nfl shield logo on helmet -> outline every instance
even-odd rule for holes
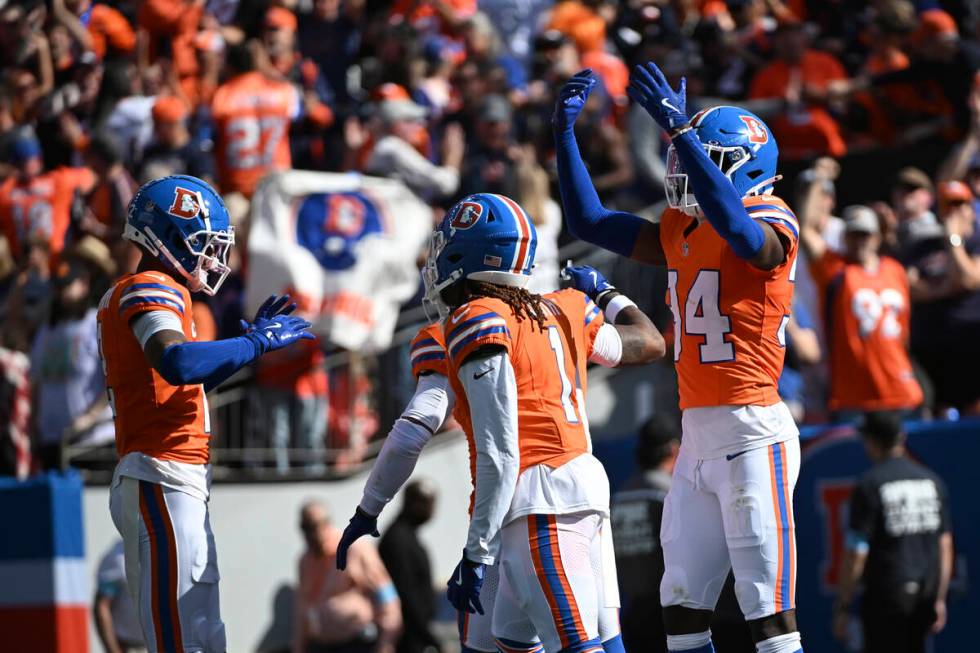
[[[175,189],[175,196],[172,204],[168,211],[173,215],[185,219],[190,219],[199,215],[202,210],[202,204],[199,193],[177,186]]]
[[[455,229],[465,230],[474,226],[479,220],[483,212],[483,206],[475,202],[461,202],[455,214],[450,222],[450,226]]]
[[[769,135],[767,129],[763,123],[753,116],[742,115],[738,117],[745,124],[748,129],[748,141],[755,144],[765,144],[769,139]]]

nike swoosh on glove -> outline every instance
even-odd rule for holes
[[[370,535],[374,537],[380,537],[377,527],[377,517],[367,513],[358,507],[342,534],[336,553],[336,565],[339,570],[346,570],[348,549],[356,540],[365,535]]]
[[[628,96],[642,106],[653,119],[666,131],[671,131],[689,122],[686,112],[686,78],[681,78],[678,90],[675,93],[660,70],[652,61],[646,64],[635,66],[627,91]]]
[[[308,329],[313,325],[300,317],[279,315],[271,319],[259,318],[250,325],[251,329],[245,336],[258,343],[264,353],[281,349],[301,339],[312,340],[316,337]]]
[[[466,558],[464,550],[464,555],[455,570],[452,577],[447,584],[447,598],[455,609],[462,612],[484,614],[484,610],[479,598],[484,578],[485,564],[471,562]]]
[[[566,266],[561,273],[561,278],[568,283],[570,287],[580,291],[587,295],[591,300],[596,301],[599,295],[609,290],[613,290],[616,288],[606,280],[601,272],[589,266]]]

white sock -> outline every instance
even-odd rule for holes
[[[756,644],[757,653],[795,653],[801,650],[801,637],[799,632],[795,632],[770,638]]]
[[[667,643],[670,652],[688,650],[700,648],[710,643],[711,634],[709,630],[698,633],[678,635],[667,635]]]

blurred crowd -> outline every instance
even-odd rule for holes
[[[140,183],[165,174],[191,174],[212,182],[224,196],[239,236],[232,276],[217,296],[194,303],[199,338],[235,336],[242,311],[250,201],[262,176],[276,170],[356,171],[400,180],[432,207],[435,221],[450,204],[470,192],[497,192],[516,198],[536,221],[540,239],[535,289],[550,290],[557,282],[559,244],[565,243],[555,184],[550,116],[560,84],[580,68],[591,67],[603,81],[575,127],[600,197],[609,206],[643,212],[663,203],[665,138],[644,111],[629,105],[625,91],[631,65],[654,59],[672,80],[687,76],[690,110],[723,102],[744,104],[772,125],[787,178],[778,188],[831,250],[869,266],[868,251],[898,259],[909,288],[914,379],[922,392],[903,395],[904,408],[940,415],[978,411],[980,391],[964,362],[980,360],[980,339],[968,336],[980,323],[980,239],[975,220],[980,178],[979,14],[967,0],[837,0],[0,0],[0,412],[5,470],[56,465],[64,442],[101,442],[111,437],[111,414],[102,389],[94,308],[113,278],[134,269],[138,255],[121,237],[127,203]],[[258,372],[261,448],[311,450],[299,462],[319,471],[325,440],[354,421],[371,423],[366,372],[327,375],[322,344]],[[824,369],[835,343],[825,324],[827,282],[808,274],[802,262],[799,311],[787,326],[790,353],[785,393],[802,419],[817,420],[871,407],[879,398],[842,399]],[[847,163],[874,152],[893,162],[921,149],[940,154],[883,182],[880,172]],[[838,213],[835,184],[849,185],[849,200],[867,205],[875,224],[856,232]],[[850,233],[867,233],[872,241],[847,252]],[[279,470],[297,463],[283,452],[271,463]],[[874,194],[884,183],[894,186],[890,195]]]

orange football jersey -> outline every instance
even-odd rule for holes
[[[778,402],[777,382],[782,370],[785,350],[785,325],[790,314],[798,244],[798,223],[793,213],[781,199],[771,196],[747,197],[743,202],[751,217],[767,222],[790,243],[785,262],[771,271],[760,270],[738,257],[706,220],[700,221],[675,209],[666,209],[660,221],[660,236],[668,267],[668,302],[674,319],[674,357],[678,378],[681,409],[727,405],[749,405],[768,406]]]
[[[212,112],[216,127],[216,157],[220,189],[224,192],[238,191],[251,198],[260,179],[270,171],[290,168],[291,164],[289,141],[290,122],[299,114],[300,100],[297,90],[289,83],[270,79],[258,72],[249,72],[231,79],[216,90],[212,102]]]
[[[907,276],[901,264],[892,258],[882,256],[878,269],[872,272],[857,264],[848,265],[841,256],[828,250],[821,258],[810,265],[811,274],[821,290],[828,345],[830,352],[830,396],[828,404],[831,409],[885,410],[917,407],[923,400],[922,390],[915,378],[906,346],[909,331],[910,301]]]
[[[130,321],[141,313],[158,310],[170,311],[180,319],[187,340],[196,340],[192,317],[192,304],[189,291],[166,274],[155,272],[143,272],[122,277],[103,297],[98,310],[99,341],[110,402],[114,413],[117,451],[120,458],[131,452],[140,452],[158,459],[203,465],[209,461],[210,419],[203,385],[172,386],[151,367],[130,327]]]
[[[410,344],[410,359],[412,367],[412,374],[417,378],[428,372],[448,376],[446,351],[441,326],[437,323],[422,327]]]
[[[471,470],[475,479],[475,449],[469,403],[458,377],[459,368],[473,351],[484,345],[499,345],[506,349],[514,371],[517,386],[518,426],[521,471],[541,463],[554,469],[592,449],[585,416],[586,364],[598,331],[604,320],[602,313],[585,295],[576,290],[566,289],[542,296],[551,310],[542,331],[532,319],[518,321],[506,303],[494,298],[477,298],[458,308],[444,323],[443,330],[449,356],[448,377],[456,397],[455,415],[470,442]]]

